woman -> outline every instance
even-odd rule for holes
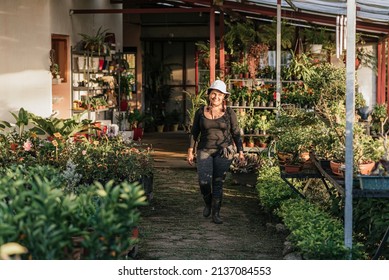
[[[230,93],[226,91],[226,86],[224,82],[220,80],[216,80],[208,89],[209,106],[204,106],[196,111],[192,127],[190,145],[187,158],[188,163],[192,166],[194,159],[194,149],[197,142],[197,152],[196,159],[198,176],[200,188],[205,204],[203,212],[203,217],[209,217],[212,211],[212,219],[214,223],[219,224],[223,223],[219,215],[223,193],[223,184],[227,170],[228,171],[235,153],[238,152],[240,161],[244,161],[243,147],[236,114],[231,108],[226,108],[225,104],[225,100]]]

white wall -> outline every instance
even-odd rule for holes
[[[371,109],[376,103],[376,97],[377,87],[376,89],[377,81],[377,75],[372,69],[365,66],[361,66],[357,73],[358,90],[362,93],[366,101],[366,105],[370,107]],[[364,48],[365,48],[369,51],[372,51],[373,54],[376,55],[376,45],[365,45]]]
[[[2,0],[0,3],[0,62],[0,119],[5,120],[14,120],[9,111],[18,111],[21,106],[32,112],[48,116],[51,112],[51,76],[49,71],[49,52],[51,45],[49,22],[49,4],[50,0]]]
[[[121,8],[121,5],[111,5],[108,0],[0,0],[0,7],[0,120],[14,121],[9,112],[18,110],[22,107],[31,112],[43,116],[49,116],[52,111],[52,90],[49,55],[51,47],[51,33],[70,35],[72,45],[80,39],[79,33],[85,33],[92,34],[101,26],[115,33],[117,42],[121,43],[122,37],[122,14],[69,15],[69,9]]]

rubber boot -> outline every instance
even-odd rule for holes
[[[211,214],[212,199],[212,195],[210,194],[206,196],[203,196],[204,202],[205,202],[205,206],[203,210],[203,216],[205,217],[209,217]]]
[[[212,201],[212,219],[215,224],[222,224],[223,222],[220,217],[219,214],[221,206],[221,198],[213,198]]]
[[[200,186],[201,194],[203,195],[204,203],[205,201],[205,206],[203,210],[203,216],[205,217],[209,217],[211,213],[212,200],[212,196],[211,189],[210,185],[202,185]]]

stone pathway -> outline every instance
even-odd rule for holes
[[[220,225],[213,224],[210,217],[205,219],[202,215],[203,203],[199,190],[195,168],[188,166],[185,161],[186,143],[187,136],[179,133],[169,136],[163,134],[145,135],[144,143],[152,144],[155,150],[154,156],[157,169],[154,178],[154,187],[153,198],[149,206],[141,207],[142,219],[139,227],[140,233],[139,253],[136,258],[146,260],[157,259],[164,260],[171,259],[184,260],[207,259],[211,260],[232,259],[254,259],[279,260],[283,258],[282,254],[285,235],[275,231],[273,227],[266,226],[272,218],[262,211],[255,188],[253,187],[234,185],[228,175],[225,185],[223,205],[220,213],[224,223]]]

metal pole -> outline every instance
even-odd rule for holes
[[[355,0],[347,0],[347,32],[348,36],[347,40],[346,75],[346,139],[345,162],[346,167],[345,172],[345,210],[344,239],[346,248],[352,249],[352,225],[353,213],[352,204],[353,174],[353,130],[355,110],[355,45],[356,23],[356,5]]]
[[[276,57],[276,106],[279,110],[280,106],[281,84],[281,0],[277,0],[277,36]]]

